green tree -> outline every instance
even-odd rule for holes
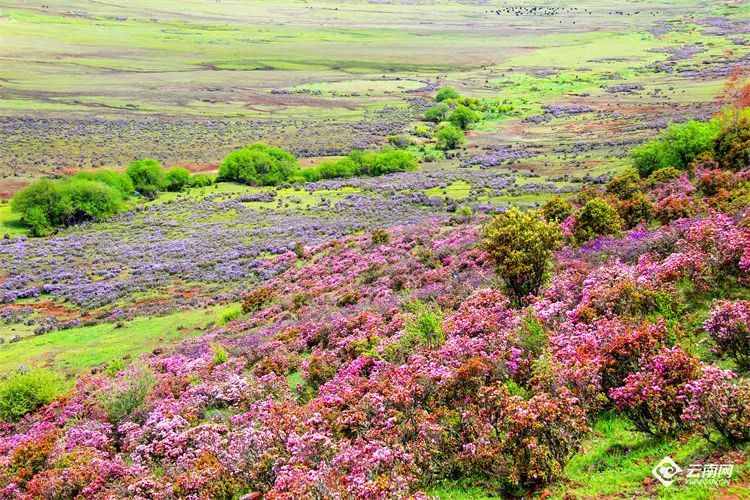
[[[451,99],[456,99],[460,98],[460,94],[452,87],[444,87],[436,93],[435,101],[440,102]]]
[[[435,106],[430,108],[425,112],[425,116],[426,120],[438,123],[446,119],[447,116],[451,109],[449,105],[443,102],[441,102]]]
[[[175,192],[179,192],[189,185],[191,180],[191,174],[186,168],[180,167],[175,167],[170,169],[165,173],[162,184],[166,191]]]
[[[121,205],[121,197],[119,191],[101,182],[74,179],[63,184],[63,188],[70,200],[70,210],[60,216],[63,225],[71,225],[90,220],[99,220],[114,215],[119,209]]]
[[[561,233],[556,223],[544,221],[534,213],[524,213],[514,207],[494,218],[484,229],[483,247],[491,258],[496,270],[516,304],[520,305],[528,295],[537,294],[543,283],[548,271],[553,250],[559,247],[561,240]]]
[[[147,158],[134,161],[126,168],[126,174],[132,182],[135,190],[141,195],[149,199],[155,199],[163,182],[163,168],[161,163],[156,160]]]
[[[101,182],[119,191],[123,200],[126,199],[133,194],[134,188],[132,181],[127,175],[107,169],[98,169],[94,170],[87,170],[79,172],[76,174],[75,178],[92,181],[96,181]]]
[[[714,121],[708,122],[701,122],[693,120],[685,123],[670,125],[660,138],[648,142],[634,149],[632,154],[634,165],[642,178],[647,178],[653,171],[668,167],[673,167],[683,170],[687,169],[694,158],[700,153],[711,150],[719,129],[718,123]]]
[[[482,114],[462,105],[458,105],[448,117],[448,121],[455,126],[463,130],[465,130],[472,124],[482,119]]]
[[[105,183],[77,178],[68,178],[60,180],[41,179],[33,183],[15,196],[12,202],[12,210],[20,214],[23,222],[30,227],[34,236],[45,236],[51,233],[54,227],[76,224],[88,220],[96,220],[113,215],[120,207],[122,198],[120,192]]]
[[[288,181],[298,169],[297,159],[290,152],[261,143],[257,143],[234,151],[229,154],[222,163],[219,170],[219,180],[226,180],[238,182],[250,185],[260,185],[265,186],[278,185]]]
[[[45,236],[50,233],[63,206],[64,202],[63,198],[64,194],[61,189],[60,182],[49,179],[40,179],[16,194],[13,199],[11,207],[13,212],[20,214],[23,222],[31,228],[33,236]]]
[[[465,134],[461,129],[449,123],[447,123],[439,127],[436,137],[437,146],[442,149],[454,149],[465,142]]]
[[[594,198],[586,203],[576,216],[576,221],[573,230],[575,240],[579,243],[584,243],[598,236],[616,234],[622,229],[622,222],[618,214],[617,210],[603,199],[599,198]]]

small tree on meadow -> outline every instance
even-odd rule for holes
[[[164,177],[163,184],[164,189],[171,192],[179,192],[189,185],[191,180],[191,175],[189,171],[182,167],[174,167],[167,171]]]
[[[134,189],[143,196],[150,199],[155,199],[162,184],[164,175],[162,164],[156,160],[150,159],[142,159],[133,162],[126,168],[126,175],[131,179]]]
[[[451,109],[449,105],[441,102],[435,106],[428,109],[425,113],[425,119],[433,122],[438,123],[446,119],[447,116]]]
[[[548,271],[553,250],[559,247],[561,240],[561,234],[557,224],[540,219],[536,213],[524,213],[514,207],[503,214],[495,218],[485,227],[483,246],[493,261],[495,269],[512,295],[516,304],[521,304],[525,297],[538,293]]]
[[[448,121],[456,127],[465,130],[472,124],[480,120],[482,118],[482,114],[462,105],[458,105],[448,117]]]
[[[452,87],[444,87],[436,94],[435,101],[440,102],[451,99],[456,99],[460,98],[460,94]]]
[[[448,150],[456,148],[465,142],[465,135],[463,131],[449,123],[446,123],[440,127],[436,135],[437,145],[439,148]]]

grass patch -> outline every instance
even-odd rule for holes
[[[93,326],[56,331],[42,335],[28,337],[14,343],[7,343],[0,346],[0,374],[10,372],[22,367],[43,367],[70,373],[81,373],[99,365],[117,360],[127,355],[134,358],[157,347],[174,344],[184,339],[198,336],[203,333],[202,328],[218,320],[226,310],[226,306],[186,311],[158,317],[142,317],[124,322],[122,328],[109,322]]]

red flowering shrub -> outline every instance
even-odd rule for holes
[[[692,196],[681,194],[675,194],[664,198],[657,202],[654,208],[656,218],[663,224],[667,224],[673,221],[692,216],[696,214],[698,210],[694,199]]]
[[[267,287],[259,287],[246,294],[243,298],[242,305],[242,310],[244,314],[255,312],[269,304],[274,300],[275,296],[274,291]]]
[[[636,372],[640,363],[643,358],[656,353],[666,343],[668,334],[665,325],[661,323],[652,325],[648,325],[617,331],[602,345],[602,387],[606,394],[613,388],[620,387],[628,376]]]
[[[643,365],[641,371],[626,377],[624,386],[611,390],[609,395],[616,403],[619,409],[626,413],[639,431],[659,436],[673,435],[691,428],[690,422],[682,418],[689,403],[690,385],[701,376],[701,366],[699,360],[677,347],[665,349],[648,360]]]
[[[711,169],[709,170],[701,170],[696,172],[696,187],[704,196],[711,197],[715,196],[723,190],[730,190],[735,182],[731,173],[720,169]]]
[[[650,222],[654,216],[654,208],[653,204],[647,197],[640,193],[636,193],[632,197],[618,201],[616,205],[619,215],[623,222],[625,228],[628,229],[632,228],[643,222]]]
[[[464,446],[464,459],[468,467],[478,475],[494,478],[505,478],[510,490],[533,489],[546,485],[560,477],[567,462],[577,450],[588,429],[584,414],[573,397],[564,389],[554,396],[542,392],[528,399],[511,395],[506,387],[499,383],[480,389],[477,398],[478,404],[465,414],[470,437]]]

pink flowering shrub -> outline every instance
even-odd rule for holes
[[[584,413],[577,404],[577,400],[564,390],[553,396],[543,393],[534,396],[527,400],[519,396],[512,396],[503,385],[498,383],[481,389],[478,395],[478,404],[463,414],[470,437],[466,442],[462,455],[465,465],[476,474],[489,477],[502,478],[507,482],[510,491],[534,489],[550,483],[559,477],[568,461],[576,451],[587,430]]]
[[[716,350],[718,354],[732,358],[742,370],[750,370],[750,301],[721,302],[713,309],[710,316],[704,323],[704,327],[716,344]]]
[[[701,377],[701,366],[699,360],[677,347],[669,349],[664,349],[646,361],[639,372],[626,377],[624,386],[610,390],[610,396],[616,403],[619,409],[626,413],[639,431],[659,436],[676,434],[691,428],[690,421],[682,417],[688,406],[692,383]]]
[[[737,380],[736,375],[728,370],[724,370],[714,367],[705,367],[701,378],[688,384],[690,395],[690,405],[686,408],[683,418],[700,426],[706,431],[716,430],[728,441],[734,443],[750,441],[750,384],[747,379]]]

